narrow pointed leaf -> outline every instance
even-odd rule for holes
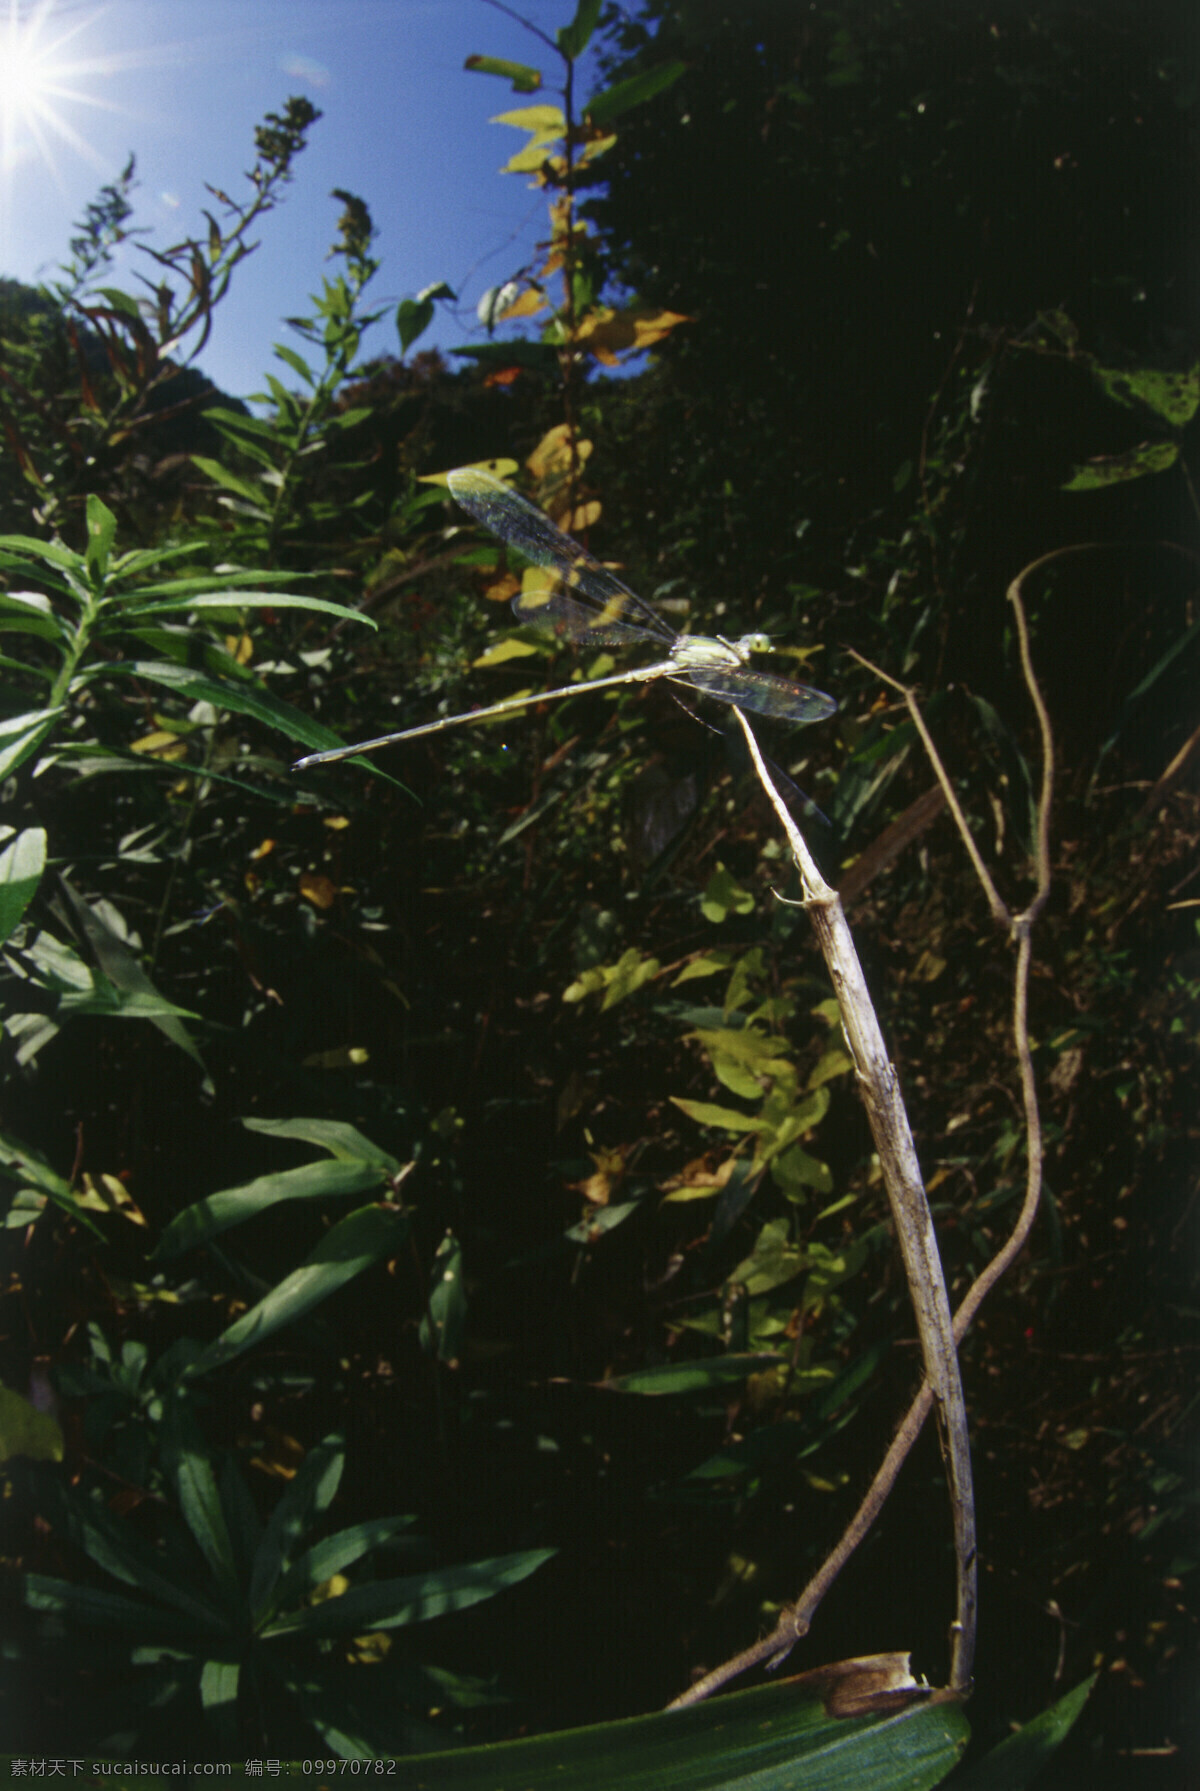
[[[408,1232],[409,1215],[373,1205],[359,1209],[332,1228],[302,1266],[283,1279],[265,1298],[231,1325],[200,1357],[190,1372],[198,1376],[225,1364],[303,1316],[381,1258],[398,1250]]]
[[[224,1231],[245,1222],[280,1202],[361,1194],[379,1186],[380,1169],[365,1164],[333,1160],[323,1160],[271,1175],[263,1176],[241,1186],[220,1191],[184,1209],[167,1225],[153,1254],[155,1260],[162,1261],[203,1244]]]
[[[261,1632],[265,1636],[292,1634],[329,1636],[360,1633],[422,1622],[468,1608],[522,1581],[556,1554],[555,1549],[535,1549],[426,1573],[369,1583],[318,1604],[283,1614]]]

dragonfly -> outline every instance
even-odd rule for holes
[[[484,721],[533,706],[611,687],[666,679],[736,708],[799,725],[825,720],[837,710],[836,701],[821,691],[751,667],[751,656],[770,650],[771,643],[763,633],[748,633],[737,640],[677,633],[663,617],[514,488],[482,469],[469,467],[452,470],[446,480],[458,505],[547,576],[527,582],[511,605],[519,619],[549,629],[578,643],[652,647],[660,656],[654,663],[555,689],[520,696],[351,745],[314,753],[294,762],[298,771],[458,726]]]

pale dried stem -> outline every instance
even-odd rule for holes
[[[1014,979],[1013,1031],[1026,1127],[1027,1157],[1026,1189],[1020,1213],[1008,1240],[971,1286],[956,1312],[949,1330],[955,1347],[961,1343],[988,1292],[1013,1263],[1029,1237],[1041,1199],[1043,1143],[1028,1029],[1027,1005],[1032,929],[1050,890],[1049,822],[1053,797],[1053,739],[1049,718],[1032,665],[1021,589],[1028,575],[1058,555],[1052,554],[1026,567],[1009,586],[1008,597],[1014,608],[1022,670],[1040,726],[1043,762],[1035,841],[1036,894],[1027,910],[1013,918],[983,864],[913,693],[873,667],[877,674],[902,691],[995,918],[1006,927],[1018,947]],[[867,1493],[842,1537],[798,1598],[782,1612],[773,1632],[711,1671],[671,1703],[674,1708],[698,1702],[741,1673],[761,1664],[778,1665],[809,1629],[816,1610],[847,1561],[871,1529],[934,1404],[934,1383],[926,1353],[927,1378],[901,1423]],[[969,1455],[964,1480],[956,1483],[957,1460],[944,1443],[954,1512],[958,1569],[958,1612],[952,1632],[951,1690],[969,1690],[975,1631],[975,1557]],[[760,779],[780,818],[796,858],[805,894],[841,1001],[843,991],[826,946],[826,932],[847,931],[835,893],[825,884],[765,770],[751,730],[738,711]],[[910,1187],[892,1204],[902,1244],[911,1214]],[[924,1219],[917,1215],[917,1235],[932,1241],[932,1227],[918,1171],[916,1185]],[[890,1065],[875,1099],[900,1102],[895,1075]],[[961,1423],[961,1448],[966,1449],[965,1414],[955,1356],[953,1380]],[[945,1292],[935,1245],[936,1280],[923,1296]],[[914,1253],[920,1262],[927,1250],[923,1242]],[[919,1323],[923,1311],[913,1287]],[[909,1129],[901,1106],[900,1117],[905,1135]]]

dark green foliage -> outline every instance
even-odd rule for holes
[[[88,211],[61,288],[4,288],[0,569],[4,1098],[6,1426],[12,1650],[37,1697],[5,1691],[6,1744],[222,1755],[409,1753],[648,1710],[770,1623],[836,1538],[914,1386],[910,1311],[832,999],[783,853],[731,747],[656,689],[594,695],[295,779],[293,755],[571,679],[577,661],[512,623],[507,559],[423,476],[492,456],[524,461],[562,420],[560,343],[493,344],[453,375],[435,354],[360,363],[377,265],[368,205],[343,191],[335,263],[283,345],[255,415],[214,397],[164,346],[189,315],[193,347],[314,119],[290,107],[261,132],[249,197],[203,235],[210,297],[189,314],[180,287],[157,317],[95,281],[131,218],[132,169]],[[576,391],[586,491],[604,502],[590,545],[682,627],[774,635],[782,667],[837,692],[839,717],[771,748],[830,819],[812,843],[845,896],[914,1121],[955,1300],[1004,1240],[1025,1179],[1009,1039],[1010,963],[935,801],[915,724],[850,649],[919,684],[974,835],[1014,902],[1026,891],[1037,745],[1011,647],[1004,587],[1028,560],[1071,546],[1031,577],[1036,661],[1059,741],[1054,900],[1037,929],[1031,1020],[1048,1147],[1044,1220],[964,1347],[988,1566],[974,1722],[983,1750],[1043,1711],[988,1769],[1025,1783],[1078,1714],[1055,1690],[1106,1664],[1076,1784],[1160,1733],[1190,1616],[1190,1170],[1199,965],[1193,901],[1197,344],[1185,334],[1195,272],[1177,242],[1171,175],[1194,151],[1194,55],[1166,5],[1100,21],[1073,8],[655,4],[605,23],[585,0],[557,40],[569,55],[605,31],[616,145],[591,172],[590,303],[614,275],[631,301],[685,313],[645,373]],[[823,1607],[803,1665],[902,1644],[935,1680],[944,1664],[945,1494],[926,1438],[871,1544]],[[932,1706],[888,1732],[936,1782],[962,1732]],[[449,289],[430,288],[396,313],[403,356]],[[481,56],[474,66],[531,91],[529,70]],[[558,1772],[558,1743],[517,1763]]]

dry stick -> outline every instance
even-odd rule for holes
[[[1014,986],[1013,1031],[1026,1125],[1027,1147],[1026,1191],[1018,1219],[1007,1242],[975,1281],[955,1313],[952,1330],[955,1344],[961,1343],[988,1292],[1013,1263],[1028,1239],[1040,1203],[1043,1145],[1027,1021],[1027,1003],[1032,927],[1048,897],[1050,882],[1049,823],[1053,793],[1053,740],[1048,716],[1032,666],[1021,588],[1028,575],[1046,562],[1042,559],[1023,569],[1009,587],[1008,597],[1015,610],[1022,668],[1038,718],[1042,741],[1043,771],[1035,850],[1036,892],[1032,904],[1014,919],[998,894],[977,852],[947,775],[911,692],[880,673],[903,692],[993,912],[1018,943]],[[799,1597],[782,1612],[773,1632],[704,1676],[668,1706],[675,1709],[700,1701],[740,1674],[763,1663],[778,1664],[808,1631],[816,1611],[838,1574],[873,1526],[934,1403],[932,1387],[926,1381],[905,1415],[868,1491],[843,1536]],[[970,1658],[963,1630],[957,1632],[959,1670],[965,1682],[969,1678]],[[756,743],[747,727],[750,750],[762,775]],[[780,814],[795,851],[790,815]],[[806,884],[805,853],[798,860]]]

